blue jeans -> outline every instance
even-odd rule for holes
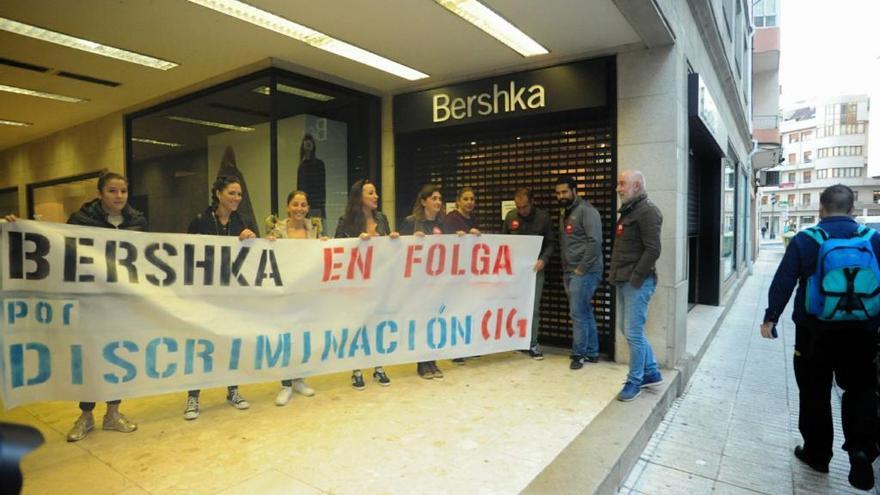
[[[584,357],[598,357],[599,349],[597,327],[593,311],[592,298],[600,282],[601,273],[589,273],[579,276],[567,271],[564,275],[564,286],[569,299],[570,315],[573,325],[572,332],[573,336],[572,355]]]
[[[628,282],[618,286],[618,298],[623,309],[623,328],[628,342],[630,354],[629,372],[626,380],[640,387],[645,375],[657,373],[659,369],[651,346],[646,337],[644,328],[647,316],[649,303],[656,287],[656,278],[652,276],[646,279],[640,288],[636,288]]]

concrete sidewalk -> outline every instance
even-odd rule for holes
[[[840,395],[838,389],[832,394],[835,428],[835,448],[829,475],[814,472],[792,456],[792,449],[803,442],[797,429],[798,393],[792,367],[795,328],[790,318],[792,301],[778,326],[780,338],[772,341],[761,338],[757,329],[766,306],[768,288],[782,255],[782,244],[762,242],[760,259],[755,264],[754,274],[746,281],[683,395],[676,399],[619,492],[623,494],[792,494],[869,493],[852,488],[847,481],[849,469],[848,455],[840,448],[843,442],[840,419]]]

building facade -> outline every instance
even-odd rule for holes
[[[869,216],[880,215],[880,180],[870,177],[867,166],[868,161],[869,99],[867,95],[847,95],[818,100],[814,103],[799,105],[784,111],[781,131],[783,144],[782,153],[784,160],[780,165],[766,170],[766,186],[761,188],[760,200],[762,225],[768,226],[768,234],[775,237],[786,231],[795,231],[819,222],[819,197],[822,191],[830,185],[843,184],[852,188],[855,194],[855,214]]]

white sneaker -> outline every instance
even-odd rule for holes
[[[200,412],[199,407],[199,398],[190,396],[187,399],[185,412],[183,417],[187,420],[193,420],[199,417]]]
[[[287,404],[290,400],[292,396],[293,392],[293,388],[286,386],[282,386],[275,398],[275,402],[277,406],[283,406]]]
[[[295,379],[292,386],[293,390],[299,394],[305,396],[310,397],[315,395],[315,390],[310,387],[305,383],[304,379]]]

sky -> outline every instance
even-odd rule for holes
[[[880,0],[778,0],[781,8],[780,17],[781,40],[780,83],[782,87],[780,102],[784,107],[801,100],[845,94],[868,94],[878,86],[877,79],[880,73]]]

